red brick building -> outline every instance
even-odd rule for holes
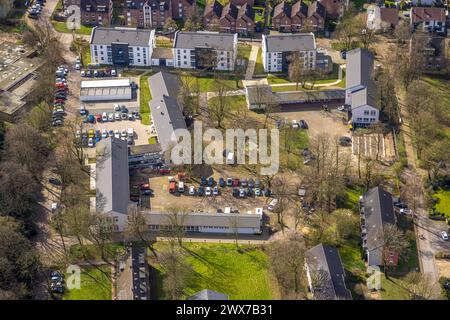
[[[312,3],[308,6],[300,0],[293,4],[287,3],[285,0],[274,7],[272,19],[272,28],[282,32],[297,32],[301,30],[301,28],[307,24],[312,30],[310,31],[323,31],[325,26],[326,11],[324,6],[320,2],[316,1]]]
[[[98,25],[107,26],[111,23],[112,13],[113,4],[111,0],[80,0],[81,19],[81,23],[85,25]]]

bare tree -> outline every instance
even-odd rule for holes
[[[230,106],[228,102],[228,98],[227,94],[228,88],[224,83],[217,79],[215,82],[216,93],[216,97],[212,101],[208,102],[209,111],[212,119],[217,122],[217,128],[223,128],[223,123],[228,113]]]
[[[434,282],[430,274],[424,274],[417,272],[411,272],[404,278],[407,283],[408,289],[413,300],[426,300],[439,299],[440,297],[439,293],[440,287],[439,289],[439,284]]]
[[[387,279],[388,277],[388,273],[391,263],[392,255],[398,255],[399,259],[404,258],[407,254],[409,244],[405,237],[404,233],[394,224],[384,224],[383,226],[378,228],[375,238],[376,248],[381,249],[382,253],[382,258],[384,269],[384,273]]]
[[[298,87],[301,82],[302,87],[304,87],[306,83],[307,79],[306,75],[308,71],[307,67],[305,65],[305,60],[300,52],[295,52],[288,57],[288,68],[289,80],[296,83],[296,90],[298,90]]]
[[[305,245],[303,239],[298,233],[294,233],[284,240],[279,240],[271,244],[268,249],[268,253],[271,263],[271,267],[282,290],[283,298],[292,297],[298,299],[305,296],[305,292],[303,290],[305,281],[303,268],[305,262],[304,258],[305,250]]]

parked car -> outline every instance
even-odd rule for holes
[[[213,194],[214,196],[218,196],[219,194],[219,190],[217,186],[216,185],[213,189]]]
[[[121,113],[120,116],[121,120],[127,120],[128,119],[128,115],[125,113]]]
[[[235,188],[233,188],[232,193],[232,194],[234,197],[238,197],[240,192],[239,193],[239,189]]]
[[[120,107],[119,104],[114,104],[114,111],[120,111]]]
[[[211,189],[212,188],[208,186],[207,188],[206,186],[205,193],[206,196],[211,196],[212,192]]]
[[[189,192],[187,193],[191,196],[194,196],[195,194],[195,187],[194,186],[190,186],[189,188]]]
[[[407,215],[411,215],[413,213],[411,209],[407,208],[402,208],[399,210],[400,214]]]
[[[238,178],[234,178],[232,181],[232,186],[235,187],[239,186],[240,180]]]
[[[221,187],[225,187],[226,184],[224,179],[225,178],[221,177],[219,179],[219,186]]]
[[[80,73],[81,77],[86,77],[86,71],[82,70]]]
[[[240,183],[242,187],[246,187],[248,183],[246,178],[242,178],[240,181]]]
[[[229,187],[233,186],[232,185],[233,179],[231,178],[227,178],[226,185]]]
[[[291,125],[293,129],[299,128],[299,125],[296,120],[292,120],[292,125]]]
[[[254,194],[256,195],[254,196],[261,196],[262,194],[260,189],[259,188],[255,188]]]
[[[338,107],[337,110],[342,112],[346,110],[345,106],[343,105],[342,105]]]
[[[80,114],[83,115],[87,114],[87,110],[86,110],[85,106],[81,105],[83,106],[80,106]]]
[[[304,129],[308,129],[309,128],[307,122],[304,120],[303,119],[299,120],[299,122],[300,128]]]
[[[120,139],[120,133],[118,129],[117,128],[114,132],[114,138],[119,139]]]
[[[251,188],[248,188],[247,192],[246,193],[247,196],[249,197],[253,196],[253,192]]]
[[[114,136],[114,129],[113,131],[112,129],[108,131],[108,135],[112,137]]]
[[[108,121],[114,121],[114,113],[109,113],[108,116]]]
[[[202,187],[200,186],[197,191],[198,196],[203,196],[204,194],[204,187]]]
[[[50,183],[54,185],[60,186],[61,185],[61,181],[59,179],[55,178],[53,178],[53,177],[49,179],[49,183]]]
[[[352,139],[349,137],[345,136],[341,136],[340,138],[339,136],[339,141],[340,145],[345,146],[350,146],[352,142]]]
[[[250,178],[248,181],[248,186],[249,188],[253,188],[255,187],[255,183],[253,178]]]
[[[444,241],[448,241],[449,239],[448,233],[446,231],[442,231],[441,233],[441,237]]]
[[[93,148],[95,145],[94,139],[93,138],[89,138],[88,143],[88,147]]]
[[[184,186],[184,182],[182,181],[180,181],[178,185],[178,192],[180,193],[184,193],[185,191]]]
[[[103,138],[107,138],[108,137],[108,133],[106,129],[104,128],[103,127],[101,137]]]
[[[255,181],[255,188],[260,188],[261,187],[261,183],[259,178],[256,178]]]
[[[246,194],[245,189],[241,188],[239,191],[239,197],[241,198],[245,198],[246,196]]]
[[[201,176],[201,184],[202,186],[206,186],[207,184],[207,180],[205,176]]]
[[[127,116],[129,121],[134,121],[135,119],[133,115],[132,114],[128,114]]]
[[[81,68],[81,64],[80,63],[76,63],[75,65],[75,69],[78,70],[82,69]]]
[[[102,117],[102,122],[107,122],[108,120],[108,116],[106,112],[103,112]]]
[[[215,181],[213,177],[209,177],[208,180],[208,184],[207,182],[208,186],[213,186],[215,182]]]
[[[268,206],[268,210],[270,211],[274,211],[275,208],[278,202],[278,200],[276,199],[272,199]]]
[[[123,138],[127,137],[127,133],[126,129],[122,129],[121,133],[121,137]]]
[[[120,113],[116,112],[114,115],[114,119],[117,121],[120,121],[121,119]]]

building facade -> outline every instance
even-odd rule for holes
[[[396,8],[381,8],[376,5],[370,5],[367,9],[367,27],[371,30],[377,31],[381,30],[382,31],[386,31],[395,28],[399,21],[399,10]]]
[[[416,28],[420,28],[425,31],[441,33],[445,33],[446,23],[446,19],[445,8],[431,7],[412,7],[410,13],[410,22],[412,27]]]
[[[316,48],[315,37],[313,33],[301,33],[297,34],[275,35],[262,35],[262,50],[263,64],[265,72],[288,72],[289,56],[295,53],[298,53],[302,59],[305,70],[313,70],[316,66],[316,55],[317,51]]]
[[[293,4],[283,1],[276,5],[273,11],[272,22],[272,28],[281,32],[297,32],[302,31],[302,28],[307,29],[310,31],[323,31],[325,27],[326,11],[325,7],[319,2],[315,1],[308,5],[307,5],[301,0],[300,0]]]
[[[174,68],[201,69],[212,69],[224,71],[230,71],[234,70],[236,56],[237,54],[237,34],[232,34],[213,32],[182,32],[178,31],[175,35],[173,47]]]
[[[366,127],[376,123],[379,121],[379,109],[377,108],[375,83],[373,79],[373,71],[374,59],[372,54],[365,49],[358,48],[347,52],[346,61],[346,83],[345,104],[351,107],[352,119],[352,123],[353,127]]]
[[[155,46],[155,30],[144,30],[132,28],[113,28],[97,27],[92,30],[90,42],[91,52],[91,61],[98,64],[124,66],[139,66],[144,67],[151,66],[152,61],[151,57]]]

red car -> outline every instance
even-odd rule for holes
[[[57,98],[59,99],[55,99],[54,101],[55,105],[57,103],[63,103],[64,105],[65,101],[64,99]]]
[[[98,114],[96,115],[95,116],[96,122],[102,122],[102,115]]]
[[[160,168],[159,171],[160,174],[170,174],[171,170],[167,168]]]
[[[239,186],[239,184],[240,180],[238,178],[234,178],[232,181],[232,186],[235,187]]]
[[[67,88],[67,84],[59,83],[54,85],[56,86],[54,87],[62,87]]]
[[[149,190],[150,188],[149,184],[148,183],[144,183],[140,185],[140,189],[143,190]]]

